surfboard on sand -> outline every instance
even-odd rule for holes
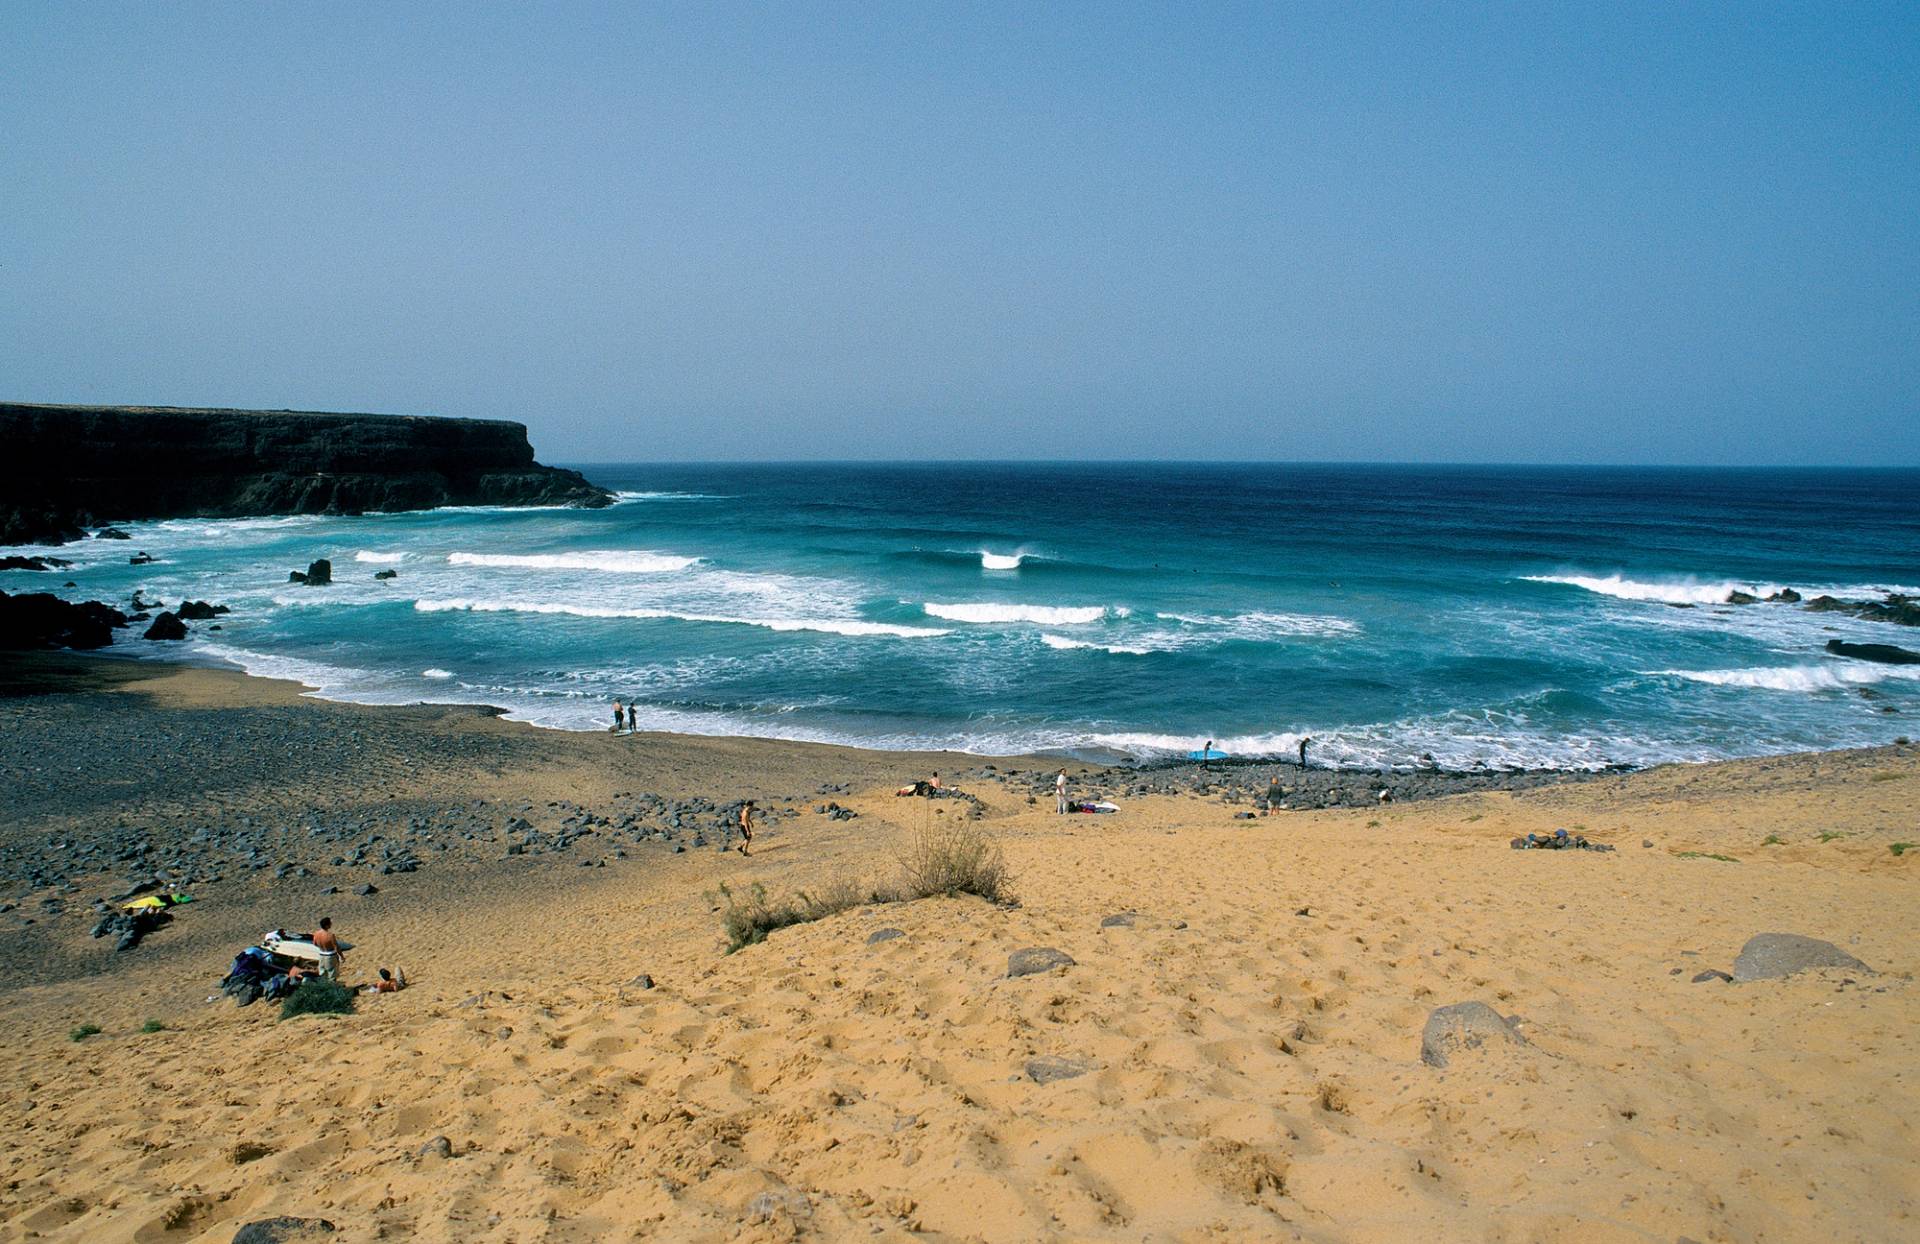
[[[1223,760],[1229,758],[1227,753],[1216,749],[1195,749],[1186,754],[1188,759],[1198,761],[1204,761]]]

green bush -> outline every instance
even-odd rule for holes
[[[960,823],[935,823],[914,833],[899,859],[903,875],[900,898],[908,900],[926,897],[972,894],[996,903],[1005,899],[1009,873],[1002,852],[982,832]]]
[[[91,1036],[99,1034],[104,1030],[99,1026],[91,1023],[85,1023],[72,1029],[69,1034],[70,1041],[79,1042]]]
[[[166,1025],[161,1021],[155,1018],[148,1018],[139,1031],[144,1034],[152,1034],[166,1030]]]
[[[348,1014],[354,1011],[354,993],[336,981],[317,977],[303,980],[283,1001],[280,1019],[284,1020],[303,1015],[330,1014]]]
[[[1902,841],[1890,844],[1890,849],[1893,855],[1897,857],[1902,856],[1909,850],[1914,848],[1917,844]]]

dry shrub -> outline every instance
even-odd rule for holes
[[[962,822],[935,822],[914,831],[900,857],[903,899],[970,894],[995,902],[1003,901],[1007,894],[1008,872],[1002,851],[978,830]]]
[[[717,893],[726,903],[721,917],[730,952],[764,941],[771,932],[797,924],[822,919],[857,906],[890,901],[890,896],[877,891],[849,875],[840,874],[811,891],[799,891],[793,897],[775,901],[770,899],[764,886],[755,882],[743,896],[722,883]]]

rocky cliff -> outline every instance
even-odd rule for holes
[[[612,497],[576,472],[536,464],[524,424],[506,421],[367,414],[148,407],[103,407],[0,403],[0,544],[54,543],[84,535],[84,528],[113,520],[198,516],[216,517],[407,510],[449,505],[607,505]]]

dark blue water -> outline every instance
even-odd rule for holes
[[[1725,606],[1730,590],[1859,596],[1920,588],[1920,472],[1354,466],[812,464],[583,467],[624,499],[608,511],[447,510],[401,516],[142,523],[133,545],[80,544],[75,597],[211,598],[236,607],[220,634],[196,631],[193,650],[358,700],[485,700],[547,725],[596,727],[615,698],[638,700],[652,728],[1001,752],[1057,748],[1147,756],[1188,750],[1210,737],[1234,754],[1286,753],[1303,732],[1328,764],[1405,764],[1425,753],[1448,765],[1598,766],[1878,743],[1915,731],[1920,670],[1829,658],[1826,639],[1920,643],[1912,630],[1777,604]],[[331,556],[338,582],[325,590],[287,586],[287,569]],[[162,565],[127,567],[128,547],[154,553]],[[43,580],[13,573],[9,591]]]

